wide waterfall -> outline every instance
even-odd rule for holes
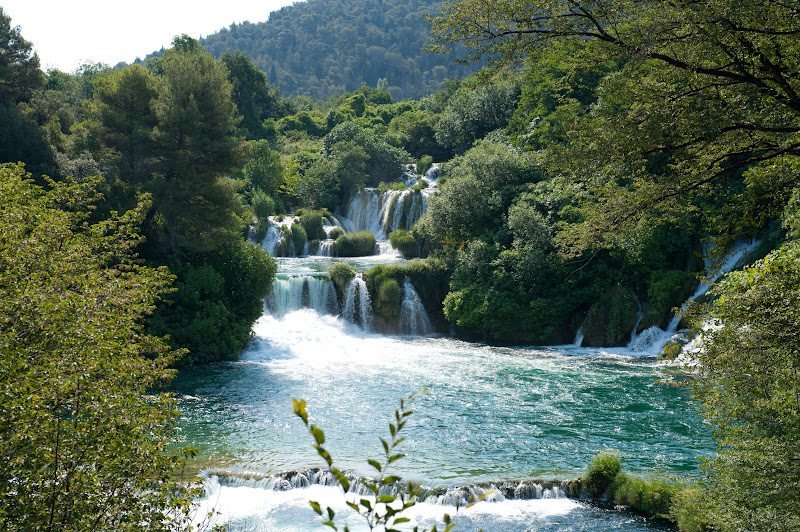
[[[674,315],[665,330],[654,326],[637,333],[638,325],[641,321],[642,312],[640,308],[637,317],[637,321],[632,332],[630,341],[628,345],[628,349],[635,352],[660,352],[676,333],[683,313],[691,302],[706,294],[711,287],[726,274],[741,266],[744,262],[760,245],[760,241],[754,239],[749,241],[737,241],[717,264],[709,258],[711,248],[707,246],[704,250],[706,257],[706,279],[698,285],[695,291],[681,307],[681,311]]]
[[[345,319],[360,326],[363,330],[368,331],[371,329],[372,319],[372,305],[371,300],[366,283],[360,274],[359,274],[348,283],[345,295],[345,300],[342,315]]]
[[[267,300],[267,306],[274,317],[281,317],[292,311],[304,308],[310,308],[321,314],[336,314],[338,310],[338,303],[336,291],[333,282],[327,279],[309,276],[296,276],[283,279],[279,278],[274,281],[271,292]]]
[[[381,193],[378,189],[366,188],[355,194],[348,206],[346,214],[346,219],[342,221],[343,226],[349,231],[367,230],[373,233],[378,240],[385,240],[390,233],[397,229],[411,229],[423,214],[427,205],[427,197],[432,192],[428,189],[417,191],[411,189],[401,190],[391,190]]]
[[[401,303],[400,320],[400,329],[402,333],[414,335],[426,335],[433,332],[433,326],[421,299],[409,278],[405,277],[403,285],[403,298]]]

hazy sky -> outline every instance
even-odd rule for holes
[[[248,20],[252,22],[265,21],[271,11],[296,2],[292,0],[18,0],[0,0],[0,5],[11,18],[13,26],[20,25],[23,37],[32,42],[44,69],[55,68],[70,72],[86,61],[101,62],[113,65],[121,61],[129,62],[169,44],[174,36],[185,33],[193,37],[205,36],[233,23]]]

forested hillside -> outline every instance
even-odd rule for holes
[[[422,50],[430,39],[430,29],[425,14],[437,14],[442,0],[368,0],[357,2],[345,0],[310,0],[272,12],[268,22],[235,24],[202,40],[202,45],[217,57],[228,51],[243,51],[268,75],[270,82],[286,95],[307,95],[317,98],[325,98],[358,88],[363,82],[375,86],[380,79],[385,79],[394,98],[418,97],[429,94],[440,87],[444,80],[474,71],[475,65],[465,66],[457,64],[448,57]]]

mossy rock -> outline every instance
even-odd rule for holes
[[[380,285],[377,291],[377,297],[373,299],[373,310],[379,315],[389,322],[394,322],[398,320],[400,315],[400,311],[403,295],[403,291],[399,283],[394,279],[385,279]]]
[[[328,238],[335,240],[346,233],[346,231],[341,227],[336,227],[332,228],[328,236]]]
[[[584,341],[583,345],[591,347],[604,347],[626,345],[629,340],[631,331],[635,325],[638,306],[634,292],[627,286],[617,285],[608,289],[605,293],[589,310],[583,326],[584,332]]]
[[[355,277],[356,273],[355,269],[350,265],[344,262],[334,262],[329,269],[329,275],[334,284],[341,301],[346,291],[347,284]]]
[[[358,231],[360,232],[349,233],[339,236],[336,240],[336,254],[341,257],[357,257],[374,255],[376,251],[376,240],[374,234],[368,231]]]

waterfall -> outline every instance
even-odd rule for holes
[[[581,325],[578,329],[575,336],[573,343],[573,345],[577,347],[581,347],[584,340],[584,335],[583,326]]]
[[[660,352],[676,332],[683,314],[689,304],[708,292],[711,287],[726,274],[742,265],[748,256],[752,254],[760,245],[760,241],[753,239],[749,241],[741,240],[736,241],[717,265],[708,259],[709,247],[705,247],[706,257],[706,280],[699,284],[692,295],[683,303],[679,312],[672,317],[666,329],[653,326],[637,334],[638,322],[633,331],[628,349],[639,352],[648,351]]]
[[[334,245],[335,241],[332,239],[327,239],[319,242],[319,246],[318,246],[316,255],[320,256],[331,257],[333,256]]]
[[[345,295],[345,301],[342,316],[347,320],[358,325],[363,329],[367,331],[371,329],[372,315],[372,305],[366,283],[360,274],[358,274],[348,283]]]
[[[427,206],[427,200],[430,188],[420,193],[411,189],[401,190],[391,190],[381,193],[378,189],[367,188],[358,192],[349,203],[346,214],[346,220],[342,220],[343,226],[349,231],[355,231],[366,230],[372,232],[378,240],[385,240],[388,234],[397,229],[411,229],[423,214]]]
[[[277,246],[282,237],[280,226],[270,221],[270,225],[265,237],[261,243],[261,247],[266,250],[269,254],[273,256],[275,255]]]
[[[281,317],[294,310],[305,308],[310,308],[321,314],[335,314],[338,309],[337,296],[333,282],[327,279],[309,276],[297,276],[283,279],[277,278],[273,283],[270,295],[267,300],[267,306],[274,316]]]
[[[403,297],[401,305],[400,318],[400,328],[403,333],[414,335],[426,335],[433,332],[433,327],[426,310],[418,294],[409,278],[405,277],[403,285]]]

